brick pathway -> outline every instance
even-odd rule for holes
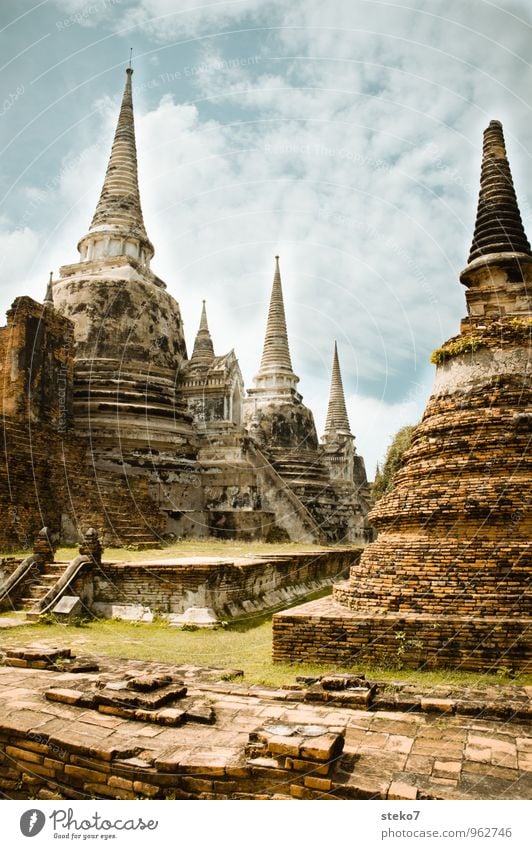
[[[424,698],[431,710],[363,710],[329,701],[317,703],[306,700],[310,688],[269,689],[221,679],[221,671],[136,661],[122,661],[100,658],[100,672],[78,673],[0,666],[0,725],[0,788],[6,797],[27,798],[28,792],[43,798],[83,798],[88,795],[113,798],[253,798],[528,799],[532,794],[532,740],[527,719],[491,720],[473,716],[434,712],[434,699]],[[46,700],[44,693],[51,688],[96,690],[123,678],[157,673],[175,675],[187,685],[187,700],[208,701],[215,713],[214,725],[191,721],[177,727],[128,719],[108,705],[106,711]],[[523,717],[530,708],[530,688],[515,688],[515,697]],[[503,688],[507,698],[513,696],[514,688]]]

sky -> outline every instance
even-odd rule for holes
[[[457,332],[466,307],[458,272],[466,265],[474,225],[483,130],[492,118],[501,119],[525,228],[532,232],[530,162],[532,146],[530,41],[532,33],[531,0],[327,0],[5,0],[0,6],[0,275],[0,316],[22,293],[43,300],[49,271],[77,260],[76,242],[87,232],[101,187],[115,127],[131,47],[141,197],[147,231],[156,249],[152,267],[180,304],[190,353],[205,297],[216,354],[235,348],[247,387],[259,367],[275,255],[279,253],[292,360],[304,401],[313,411],[320,434],[325,420],[334,340],[338,345],[350,422],[371,479],[397,429],[419,421],[431,391],[434,370],[429,361],[431,351]]]

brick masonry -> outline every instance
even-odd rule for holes
[[[75,586],[74,590],[82,594],[89,593],[92,602],[100,611],[111,605],[145,605],[154,613],[182,613],[189,607],[211,607],[222,619],[251,614],[281,606],[293,598],[300,598],[321,587],[329,584],[341,574],[347,574],[350,565],[360,557],[361,551],[351,548],[308,553],[293,553],[287,556],[244,558],[185,558],[170,562],[159,561],[106,564],[83,580],[83,586]],[[92,581],[92,586],[87,588],[87,580]]]
[[[278,662],[302,661],[350,666],[359,663],[368,663],[399,668],[423,668],[450,667],[464,670],[496,672],[498,668],[531,671],[529,620],[525,618],[475,617],[452,616],[438,617],[431,614],[366,614],[352,610],[330,598],[310,602],[273,616],[273,659]]]
[[[394,480],[394,489],[377,503],[369,516],[379,535],[351,570],[349,581],[335,586],[331,603],[313,602],[275,617],[273,655],[276,660],[340,661],[375,660],[386,663],[402,662],[406,666],[450,666],[473,670],[507,667],[526,671],[532,664],[532,633],[529,553],[532,521],[528,491],[531,391],[526,369],[530,332],[529,317],[501,317],[464,320],[461,336],[447,344],[447,350],[473,333],[479,342],[475,350],[442,355],[434,390],[402,466]]]
[[[462,692],[462,714],[456,696],[442,687],[418,692],[415,686],[396,686],[397,704],[391,691],[381,709],[369,709],[340,698],[351,691],[329,692],[326,703],[309,702],[312,687],[291,684],[283,688],[249,686],[235,677],[236,670],[204,669],[121,659],[99,658],[100,672],[83,674],[32,667],[0,666],[0,789],[7,798],[70,799],[383,799],[528,799],[530,795],[531,756],[529,729],[521,716],[530,715],[530,697],[523,688],[509,687],[495,694],[507,711],[503,727],[477,714],[494,694],[488,691]],[[76,700],[76,692],[82,688],[88,701],[108,683],[169,676],[183,680],[188,692],[177,703],[192,713],[198,701],[207,702],[214,715],[206,722],[191,718],[179,727],[130,718],[110,699],[96,710]],[[60,701],[45,698],[46,691],[61,697]]]

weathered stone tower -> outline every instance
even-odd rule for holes
[[[363,457],[357,454],[355,446],[355,437],[351,430],[346,404],[337,346],[335,341],[333,357],[329,401],[324,432],[320,446],[321,455],[329,474],[331,487],[334,491],[337,502],[334,519],[343,530],[344,539],[367,541],[373,540],[373,531],[367,520],[372,501]]]
[[[530,357],[532,256],[519,213],[500,123],[493,120],[485,132],[479,203],[474,237],[468,265],[460,277],[467,290],[468,317],[462,321],[460,334],[433,353],[437,369],[434,390],[393,488],[376,506],[368,517],[380,534],[352,569],[349,581],[335,587],[332,599],[314,602],[274,617],[274,659],[307,659],[338,662],[381,661],[408,666],[451,666],[469,670],[507,667],[525,670],[531,664],[530,534],[532,527],[529,499],[531,402]]]
[[[259,444],[267,445],[270,450],[278,453],[280,463],[287,459],[291,451],[316,451],[318,443],[316,430],[312,413],[302,402],[302,397],[297,390],[299,379],[293,371],[289,347],[278,255],[276,256],[274,276],[260,367],[254,379],[254,386],[248,390],[246,402],[246,418],[249,430]]]
[[[319,444],[312,412],[302,403],[302,397],[296,389],[299,379],[293,371],[289,347],[278,255],[275,256],[275,269],[263,350],[259,371],[245,401],[245,423],[250,435],[274,470],[296,496],[315,523],[315,534],[332,541],[365,539],[365,518],[367,507],[354,491],[352,472],[355,460],[346,460],[349,483],[345,492],[333,484],[330,468],[335,461],[325,462],[326,457],[332,458],[332,451],[327,456]],[[351,452],[354,457],[353,441],[351,437],[350,448],[342,449],[346,457]]]
[[[290,360],[279,269],[277,262],[262,363],[248,402],[249,433],[244,422],[244,385],[235,351],[216,356],[208,325],[205,302],[191,358],[187,356],[179,305],[149,266],[155,251],[145,229],[139,192],[132,94],[132,68],[127,69],[126,82],[107,171],[92,223],[78,245],[80,261],[61,267],[58,279],[50,279],[43,305],[17,298],[6,328],[0,328],[0,342],[4,440],[10,448],[9,466],[0,496],[10,518],[0,529],[6,547],[26,540],[44,525],[52,527],[66,541],[75,542],[86,527],[96,527],[106,544],[152,546],[167,538],[216,535],[227,538],[314,541],[363,540],[367,504],[353,485],[339,488],[322,456],[311,411],[302,404]],[[45,455],[28,505],[26,466],[32,469],[32,439],[48,446],[54,475],[46,473]],[[60,426],[48,413],[61,411]],[[14,357],[21,363],[18,370],[11,365]],[[10,480],[22,482],[10,488]]]
[[[354,435],[352,434],[346,406],[344,391],[336,342],[335,341],[333,358],[329,401],[322,444],[324,452],[324,459],[329,468],[330,477],[334,483],[347,482],[361,488],[367,488],[367,480],[364,459],[356,453]]]
[[[53,304],[57,310],[75,322],[75,419],[78,432],[90,438],[94,454],[99,463],[120,467],[124,462],[132,469],[141,470],[172,458],[173,472],[177,453],[189,466],[195,457],[195,441],[191,417],[176,395],[175,384],[187,356],[179,305],[166,291],[166,285],[151,271],[150,264],[155,250],[145,230],[139,194],[131,80],[133,71],[128,67],[124,93],[108,166],[99,200],[88,233],[78,242],[79,262],[60,268],[60,279],[53,282]]]

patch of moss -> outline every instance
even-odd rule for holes
[[[508,322],[512,327],[520,329],[527,329],[527,330],[532,328],[532,318],[528,317],[518,318],[520,317],[512,317]]]
[[[472,353],[484,344],[483,338],[474,336],[462,336],[453,341],[447,343],[433,352],[430,358],[431,363],[435,365],[441,365],[445,362],[454,357],[464,353]]]

